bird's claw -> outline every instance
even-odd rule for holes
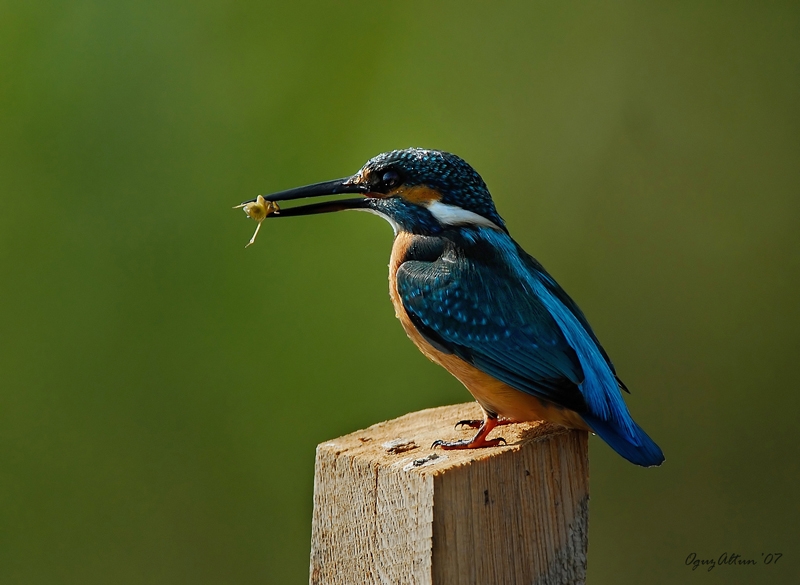
[[[448,442],[449,441],[437,440],[431,445],[431,449],[439,447],[445,450],[471,449],[498,446],[502,443],[504,445],[508,444],[504,438],[500,437],[494,439],[481,439],[477,438]]]
[[[484,423],[484,420],[478,419],[466,419],[458,421],[455,425],[456,430],[457,429],[462,426],[473,429],[477,429],[481,428]],[[500,418],[495,421],[495,426],[503,426],[511,424],[515,424],[513,420],[505,418]]]

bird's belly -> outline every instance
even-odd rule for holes
[[[432,346],[417,330],[404,307],[397,289],[396,273],[404,258],[413,236],[402,232],[396,236],[389,267],[390,295],[396,314],[408,336],[426,357],[443,367],[459,380],[486,411],[517,422],[527,421],[544,420],[572,428],[588,430],[580,415],[572,411],[518,390],[500,381],[454,355],[445,353]]]
[[[486,411],[516,422],[544,420],[572,428],[587,429],[581,417],[575,412],[518,390],[487,374],[456,356],[443,353],[428,344],[416,331],[413,336],[406,327],[406,331],[415,343],[426,356],[443,367],[459,380]]]

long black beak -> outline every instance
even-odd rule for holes
[[[278,192],[264,197],[265,200],[275,202],[322,196],[352,193],[358,193],[364,195],[370,192],[369,187],[354,182],[355,176],[323,182]],[[268,217],[288,217],[331,212],[349,209],[362,209],[367,207],[367,199],[363,197],[349,199],[341,199],[287,208],[282,208],[278,214],[271,215]]]

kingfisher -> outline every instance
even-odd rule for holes
[[[581,310],[538,261],[524,251],[510,235],[481,176],[463,159],[447,152],[410,147],[381,154],[369,160],[355,175],[275,193],[257,200],[277,209],[277,202],[327,195],[358,194],[355,198],[336,199],[291,207],[266,216],[281,218],[346,210],[366,211],[388,220],[395,232],[389,267],[389,294],[397,316],[409,338],[427,358],[445,368],[463,384],[483,409],[483,420],[458,422],[478,430],[472,438],[458,441],[436,441],[433,446],[445,449],[467,449],[498,446],[506,441],[488,436],[497,425],[542,420],[595,433],[623,458],[644,467],[661,465],[665,457],[658,446],[632,418],[621,394],[628,391]]]

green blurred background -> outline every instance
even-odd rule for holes
[[[0,2],[0,582],[5,584],[298,583],[307,581],[314,447],[325,440],[410,411],[470,399],[454,379],[424,359],[405,337],[388,300],[386,274],[392,232],[386,223],[363,214],[340,214],[266,223],[254,248],[243,249],[255,225],[230,206],[261,193],[348,175],[378,152],[415,145],[448,150],[463,156],[483,174],[514,237],[538,258],[582,306],[632,392],[628,405],[668,455],[664,467],[647,471],[628,464],[595,438],[591,441],[592,483],[589,583],[790,583],[800,578],[797,353],[800,322],[800,8],[797,3],[666,2],[361,3],[124,1]],[[683,563],[689,552],[708,559],[727,551],[760,560],[763,553],[783,552],[778,565],[691,571]]]

